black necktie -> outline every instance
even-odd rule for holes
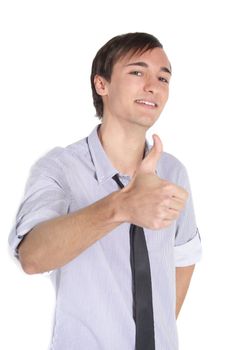
[[[155,350],[154,327],[153,312],[151,279],[149,258],[146,243],[144,232],[143,228],[133,224],[130,224],[130,259],[132,274],[133,298],[133,315],[136,326],[136,350]],[[120,180],[118,174],[112,176],[121,189],[124,186]]]

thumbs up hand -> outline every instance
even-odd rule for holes
[[[150,173],[154,173],[157,165],[157,163],[161,156],[163,150],[163,146],[159,136],[155,135],[153,135],[153,145],[151,149],[145,158],[143,159],[139,169],[139,172]]]
[[[129,184],[121,190],[123,196],[122,205],[122,212],[125,218],[121,221],[129,222],[139,226],[151,229],[160,229],[171,225],[172,221],[176,220],[179,216],[181,211],[184,207],[189,194],[184,189],[158,177],[156,170],[157,164],[163,151],[162,143],[160,139],[157,135],[153,135],[153,145],[149,152],[142,161]]]

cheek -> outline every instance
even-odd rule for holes
[[[125,110],[126,107],[127,109],[128,103],[128,94],[127,87],[125,86],[115,86],[111,91],[109,94],[110,104],[113,110],[117,113],[123,110]]]
[[[168,99],[169,95],[169,88],[167,87],[165,87],[162,92],[162,95],[164,103],[166,103]]]
[[[125,93],[126,85],[122,84],[121,81],[117,81],[113,84],[112,84],[108,92],[110,97],[113,99],[115,98],[117,99],[121,97],[121,95],[123,95]]]
[[[119,84],[116,88],[114,92],[114,96],[118,102],[124,105],[128,103],[129,101],[133,99],[134,93],[131,86],[129,84],[125,83],[123,84]]]

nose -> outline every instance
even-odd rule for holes
[[[155,77],[151,77],[146,80],[144,86],[144,90],[147,92],[151,92],[149,93],[156,94],[158,91],[159,87],[159,83],[157,78]]]

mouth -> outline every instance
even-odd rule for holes
[[[156,102],[142,99],[139,99],[135,100],[136,103],[143,106],[147,108],[154,109],[158,107],[158,104]]]

